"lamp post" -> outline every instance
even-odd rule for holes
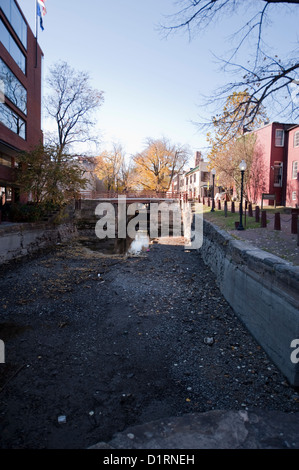
[[[215,179],[216,171],[214,168],[211,170],[212,178],[213,176],[213,181],[212,198],[212,207],[211,212],[214,212],[215,210],[215,199],[214,201],[215,193],[214,195],[215,189]]]
[[[239,166],[239,168],[241,172],[241,194],[240,213],[240,220],[238,228],[239,231],[244,230],[243,223],[242,224],[243,212],[243,193],[244,177],[244,173],[247,167],[247,165],[245,161],[243,159]]]

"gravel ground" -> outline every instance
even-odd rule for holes
[[[299,392],[293,389],[236,317],[216,286],[214,276],[205,265],[197,252],[185,250],[182,239],[166,239],[151,245],[149,250],[136,257],[104,256],[75,242],[18,263],[13,263],[1,271],[0,334],[6,345],[6,364],[0,366],[0,447],[16,449],[29,448],[67,449],[86,448],[100,441],[109,441],[115,433],[133,425],[171,416],[180,416],[186,413],[219,410],[261,409],[294,412],[299,410]],[[65,422],[57,422],[60,416],[65,416]]]

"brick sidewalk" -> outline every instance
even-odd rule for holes
[[[299,265],[299,247],[297,244],[297,235],[291,234],[291,214],[281,214],[281,231],[274,230],[274,213],[268,213],[266,218],[270,221],[266,228],[247,229],[243,231],[233,230],[229,231],[230,234],[236,238],[244,240],[265,251],[267,251],[280,257],[287,261],[291,262],[295,265]]]

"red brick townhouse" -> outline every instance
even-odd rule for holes
[[[276,204],[295,208],[299,206],[299,170],[298,166],[299,156],[299,124],[285,124],[277,122],[271,122],[252,132],[256,135],[255,154],[255,187],[250,188],[250,194],[252,201],[261,204],[262,197],[262,193],[272,194],[276,196]]]
[[[292,207],[299,208],[299,125],[297,125],[288,130],[288,155],[286,175],[286,206],[290,206]]]
[[[15,183],[14,170],[17,164],[16,155],[21,151],[27,151],[31,149],[44,139],[41,129],[41,82],[42,52],[16,0],[0,0],[0,205],[5,203],[24,199],[25,195],[20,195],[19,189]]]

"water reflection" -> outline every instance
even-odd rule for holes
[[[139,230],[141,231],[137,231],[135,239],[132,239],[128,237],[125,239],[104,239],[102,240],[94,237],[94,234],[90,236],[86,236],[79,239],[80,243],[87,248],[92,251],[108,255],[120,255],[135,256],[140,254],[148,249],[150,245],[150,239],[147,231],[143,231]]]
[[[146,251],[149,247],[150,243],[150,239],[147,231],[138,231],[135,238],[132,242],[127,252],[129,256],[130,255],[136,255],[142,253],[140,252]]]

